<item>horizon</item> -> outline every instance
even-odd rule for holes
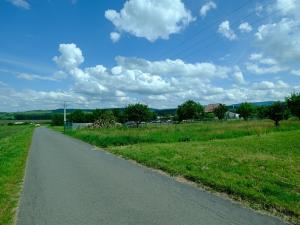
[[[300,92],[300,28],[300,0],[244,0],[240,1],[230,0],[225,2],[220,0],[162,0],[158,2],[153,0],[95,1],[71,0],[50,0],[44,1],[30,0],[5,0],[0,2],[0,103],[0,112],[22,112],[36,110],[48,110],[61,109],[65,100],[73,109],[110,108],[122,108],[129,104],[139,102],[155,109],[172,109],[189,99],[199,102],[203,105],[219,102],[228,105],[250,102],[281,101],[294,92]]]

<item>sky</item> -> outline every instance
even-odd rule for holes
[[[205,105],[211,103],[232,103],[282,100],[293,92],[300,92],[300,0],[131,0],[0,0],[0,111],[5,112],[62,108],[64,101],[72,108],[105,108],[122,107],[137,102],[146,104],[153,108],[173,108],[185,101],[191,99]]]

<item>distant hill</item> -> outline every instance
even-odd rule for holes
[[[251,104],[257,107],[260,106],[269,106],[273,104],[273,103],[277,101],[265,101],[263,102],[248,102]],[[229,110],[230,109],[238,108],[242,103],[239,103],[237,104],[233,104],[228,106]]]

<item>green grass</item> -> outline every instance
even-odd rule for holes
[[[7,225],[12,224],[14,219],[15,213],[15,209],[17,205],[22,182],[24,173],[25,165],[33,131],[34,127],[32,126],[0,126],[0,225]]]
[[[203,122],[191,124],[167,125],[152,125],[138,128],[128,128],[124,127],[118,128],[96,129],[83,129],[76,131],[68,131],[69,134],[74,137],[79,138],[89,143],[103,147],[129,145],[140,143],[169,143],[180,142],[201,141],[205,141],[217,139],[225,139],[234,138],[252,135],[260,135],[272,132],[295,130],[300,129],[300,121],[283,121],[280,128],[275,128],[272,121],[265,120],[263,121],[236,121],[214,122]]]
[[[163,170],[172,175],[181,176],[217,191],[229,194],[233,198],[242,200],[249,203],[253,207],[267,210],[278,213],[283,216],[298,224],[300,217],[300,121],[283,121],[279,129],[275,128],[272,121],[265,120],[263,121],[251,121],[205,122],[194,124],[188,124],[161,126],[152,126],[137,128],[84,129],[67,133],[72,136],[101,147],[106,147],[109,152],[134,160],[147,166]]]

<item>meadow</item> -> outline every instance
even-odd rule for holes
[[[2,125],[0,128],[0,224],[3,225],[13,224],[15,214],[15,210],[18,203],[18,199],[22,185],[24,173],[25,166],[34,126],[27,125],[25,126],[8,126]]]
[[[153,125],[137,128],[118,128],[84,129],[73,131],[68,131],[67,134],[100,147],[105,147],[107,151],[138,162],[147,166],[165,171],[171,175],[185,178],[213,191],[224,193],[235,199],[239,200],[254,208],[266,210],[274,214],[278,214],[298,224],[300,217],[300,121],[282,121],[280,128],[275,128],[273,122],[268,120],[261,121],[243,121],[203,122],[190,124],[158,125]]]

